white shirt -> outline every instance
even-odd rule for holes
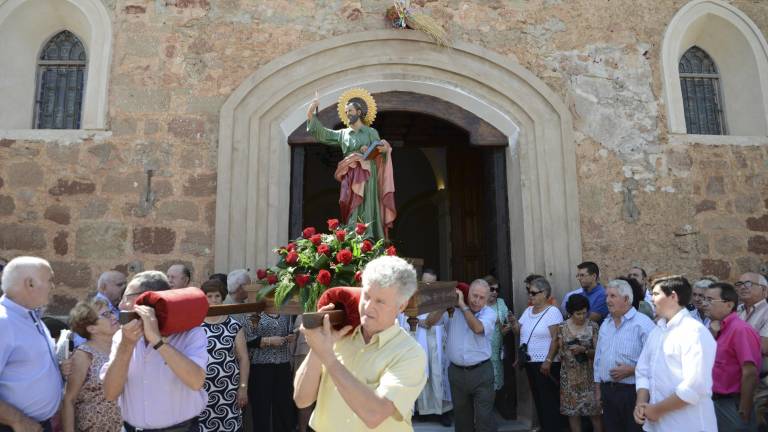
[[[520,326],[520,345],[527,343],[527,350],[528,354],[531,358],[531,362],[543,362],[547,357],[552,339],[549,327],[563,322],[563,317],[559,309],[554,306],[549,306],[543,311],[536,314],[533,313],[533,307],[529,306],[524,312],[519,320]]]
[[[663,432],[694,431],[717,432],[717,423],[711,398],[712,374],[716,351],[716,342],[708,330],[684,308],[667,323],[665,319],[660,319],[658,325],[650,334],[636,366],[636,388],[650,390],[650,404],[656,404],[673,394],[689,404],[685,408],[667,413],[656,422],[647,421],[643,427],[645,431]]]

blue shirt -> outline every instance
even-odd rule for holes
[[[37,421],[44,421],[49,419],[56,413],[62,397],[63,383],[57,362],[54,356],[54,344],[49,332],[41,320],[38,312],[25,308],[4,295],[0,299],[0,400],[11,405],[27,416]]]
[[[649,333],[655,328],[654,322],[644,314],[638,312],[633,306],[622,317],[618,328],[611,316],[605,319],[600,327],[594,361],[594,382],[612,382],[613,380],[610,376],[610,370],[614,368],[619,364],[635,366],[637,363]],[[635,384],[635,376],[633,375],[618,381],[627,384]]]
[[[482,322],[484,330],[482,334],[477,334],[469,327],[463,312],[457,308],[451,318],[445,313],[440,323],[444,324],[447,332],[446,353],[449,361],[460,366],[470,366],[491,358],[491,340],[495,330],[496,312],[486,305],[478,312],[473,315]]]
[[[112,312],[117,319],[119,316],[119,309],[113,305],[109,299],[101,292],[97,292],[93,299],[98,299],[104,301],[108,306]],[[88,340],[73,331],[72,333],[72,338],[75,349],[87,341]]]
[[[583,288],[576,289],[567,293],[564,298],[561,305],[561,311],[565,317],[567,316],[566,305],[568,299],[571,295],[580,294],[586,297],[589,302],[589,312],[599,313],[603,319],[608,315],[608,310],[606,302],[606,294],[605,289],[599,282],[592,290],[588,292]]]

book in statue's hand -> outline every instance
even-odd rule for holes
[[[375,141],[371,143],[371,144],[363,154],[363,159],[368,160],[376,158],[380,154],[380,150],[384,148],[383,142],[379,140],[380,141]]]

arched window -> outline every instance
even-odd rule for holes
[[[35,126],[39,129],[79,129],[81,121],[81,111],[85,81],[86,59],[85,49],[81,41],[72,33],[65,30],[51,38],[44,47],[38,61],[38,72],[37,77],[38,83],[35,116]]]
[[[717,67],[712,58],[703,50],[693,45],[681,58],[679,64],[680,81],[682,90],[684,110],[687,134],[723,135],[726,133],[722,104],[720,78]]]

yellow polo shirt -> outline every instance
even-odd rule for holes
[[[337,358],[357,379],[375,390],[376,394],[392,401],[396,408],[396,413],[387,419],[374,429],[369,429],[347,404],[338,391],[331,377],[323,366],[316,406],[310,421],[310,426],[318,432],[343,431],[412,431],[411,419],[414,403],[426,382],[426,354],[418,343],[400,326],[394,325],[373,336],[369,344],[365,344],[360,326],[352,334],[337,342],[334,347]]]

